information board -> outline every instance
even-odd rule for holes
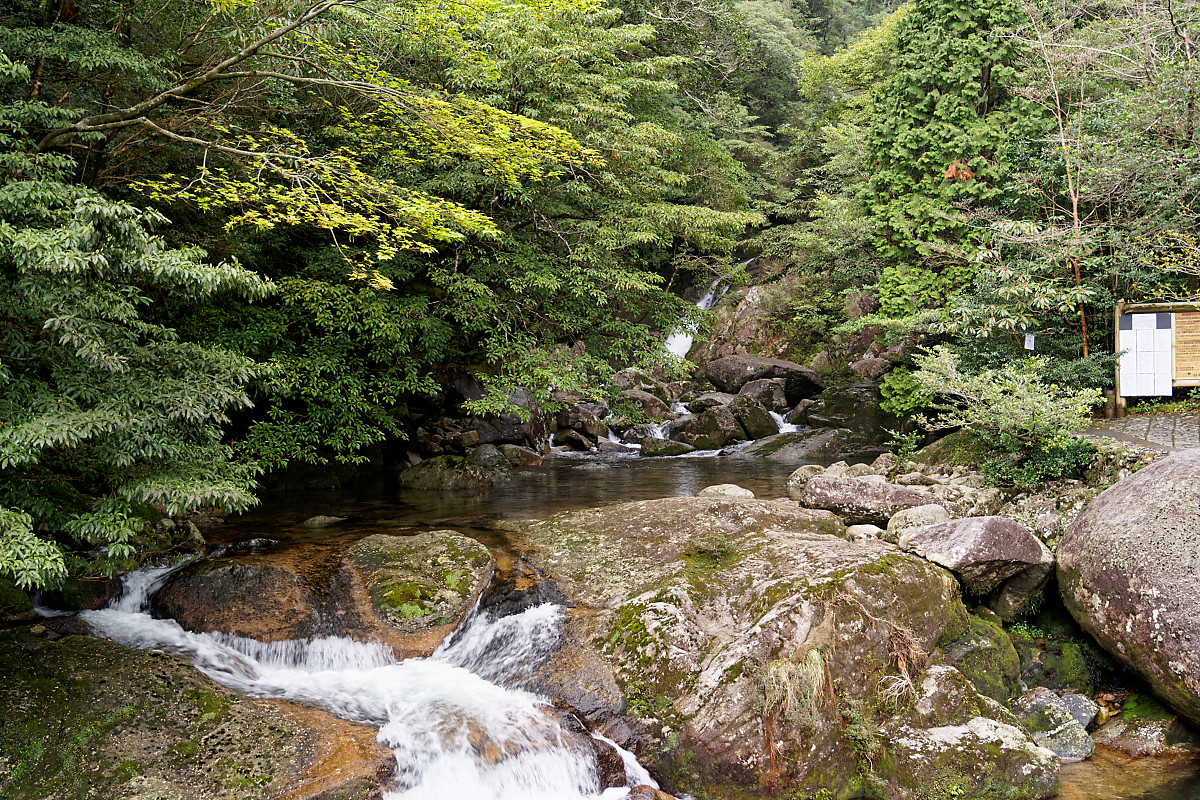
[[[1200,311],[1175,312],[1175,373],[1174,377],[1176,381],[1200,381]]]

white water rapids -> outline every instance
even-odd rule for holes
[[[186,632],[176,621],[152,618],[147,611],[149,596],[165,581],[173,568],[154,568],[126,575],[121,596],[105,609],[79,613],[96,634],[132,647],[162,651],[182,657],[213,679],[248,696],[291,700],[326,709],[340,717],[379,726],[379,736],[397,755],[396,790],[383,795],[389,800],[606,800],[627,796],[628,788],[600,790],[595,754],[583,734],[564,731],[546,698],[497,684],[520,678],[539,663],[558,640],[562,608],[548,603],[495,619],[476,611],[429,657],[397,661],[383,645],[333,637],[267,643],[228,634]],[[631,755],[619,748],[631,785],[657,785]]]

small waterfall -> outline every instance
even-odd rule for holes
[[[515,614],[495,617],[477,608],[431,657],[397,661],[382,644],[334,637],[266,643],[229,634],[189,632],[171,619],[154,619],[147,613],[149,597],[177,567],[141,570],[124,576],[122,594],[104,610],[79,612],[95,633],[131,647],[167,652],[182,657],[211,678],[248,696],[287,699],[323,708],[340,717],[379,726],[379,738],[395,752],[397,789],[384,794],[385,800],[510,800],[614,800],[628,795],[628,788],[600,790],[595,752],[587,736],[564,729],[548,699],[497,684],[522,679],[557,647],[562,607],[542,602]],[[632,781],[657,786],[633,756],[618,747]]]
[[[669,352],[682,358],[690,351],[696,331],[695,327],[691,326],[671,334],[666,341],[666,346]],[[696,304],[698,308],[706,311],[710,309],[724,292],[725,287],[720,286],[727,279],[723,276],[714,280],[708,289]]]
[[[800,430],[800,426],[787,422],[781,414],[774,411],[768,412],[776,424],[778,433],[791,433]]]

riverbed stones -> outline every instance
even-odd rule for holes
[[[1013,708],[1025,729],[1029,732],[1036,743],[1052,751],[1066,763],[1083,760],[1091,755],[1095,748],[1095,743],[1072,713],[1070,707],[1055,693],[1044,687],[1036,687],[1025,692],[1014,701]]]
[[[719,497],[741,499],[754,499],[754,493],[750,490],[744,488],[735,484],[718,484],[705,487],[697,493],[697,497]]]
[[[809,508],[825,509],[834,512],[848,524],[860,524],[867,523],[885,527],[892,515],[900,510],[928,504],[928,498],[907,488],[889,484],[884,476],[872,475],[860,477],[833,477],[823,474],[810,479],[798,499],[801,504]]]
[[[865,763],[843,708],[869,721],[905,693],[905,675],[917,676],[934,655],[939,642],[958,640],[969,628],[955,581],[946,571],[877,541],[854,544],[841,539],[842,526],[832,513],[771,502],[696,497],[646,501],[562,514],[517,525],[532,546],[528,558],[580,604],[598,609],[604,621],[592,642],[605,656],[631,703],[627,713],[641,757],[680,789],[697,793],[727,781],[739,786],[785,785],[803,793],[829,792],[848,797],[863,788]],[[947,757],[938,761],[939,774],[969,786],[1053,783],[1053,756],[1045,764],[1029,755],[1037,750],[1022,732],[986,715],[1007,713],[962,680],[979,720]],[[898,735],[924,737],[946,749],[937,731],[915,721]],[[904,796],[900,772],[879,775],[884,796]],[[1045,796],[1028,790],[1016,797]]]
[[[387,781],[395,767],[394,754],[376,740],[376,728],[340,720],[327,713],[281,701],[253,700],[219,685],[183,661],[166,654],[131,649],[103,639],[71,635],[52,641],[22,628],[0,632],[0,709],[0,797],[51,797],[61,800],[178,800],[364,797]]]
[[[933,503],[900,510],[889,519],[884,537],[889,542],[897,542],[904,533],[914,529],[946,522],[951,519],[951,515],[943,506]]]
[[[692,445],[682,442],[654,437],[647,437],[641,440],[640,454],[645,457],[661,457],[681,455],[696,450]]]
[[[719,390],[729,393],[736,393],[750,381],[768,378],[783,378],[787,404],[793,404],[817,394],[823,389],[823,381],[813,369],[784,360],[744,355],[734,355],[709,361],[705,368],[705,374]]]
[[[749,438],[729,406],[715,406],[695,416],[686,428],[687,443],[698,449],[719,449],[737,440],[744,440]]]
[[[907,531],[899,539],[900,549],[917,554],[953,571],[969,592],[982,593],[1032,566],[1052,563],[1052,555],[1030,530],[1012,520],[1002,517],[989,516],[954,520]]]
[[[1108,488],[1090,503],[1068,527],[1058,546],[1058,580],[1066,607],[1079,623],[1105,649],[1146,677],[1157,696],[1194,723],[1200,723],[1200,449],[1172,454]]]
[[[401,487],[411,489],[443,491],[479,491],[488,489],[505,476],[504,470],[486,469],[468,458],[449,455],[442,455],[427,459],[400,472],[398,482]]]
[[[486,546],[452,530],[441,530],[406,536],[372,535],[360,540],[345,553],[344,559],[369,594],[371,606],[380,619],[403,634],[420,634],[439,639],[450,632],[463,618],[493,574],[494,562]]]

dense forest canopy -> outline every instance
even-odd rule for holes
[[[867,325],[945,345],[963,370],[999,369],[1023,359],[1022,334],[1036,331],[1046,378],[1096,388],[1111,382],[1113,306],[1117,299],[1176,298],[1196,293],[1200,259],[1196,227],[1196,4],[1167,1],[1048,4],[1013,0],[803,3],[784,0],[516,0],[291,2],[287,0],[7,0],[0,14],[0,571],[26,586],[51,585],[72,570],[114,570],[148,548],[144,517],[205,507],[248,508],[262,471],[291,464],[365,460],[375,445],[412,437],[421,405],[440,394],[446,374],[469,372],[489,388],[465,407],[476,415],[544,405],[560,390],[601,391],[613,372],[634,364],[687,368],[665,352],[662,335],[700,318],[682,292],[725,274],[744,280],[734,263],[756,256],[755,279],[776,287],[779,329],[794,336],[796,357],[811,355],[836,333]],[[846,292],[872,293],[879,311],[851,323],[843,310]],[[890,394],[918,393],[895,371]]]

